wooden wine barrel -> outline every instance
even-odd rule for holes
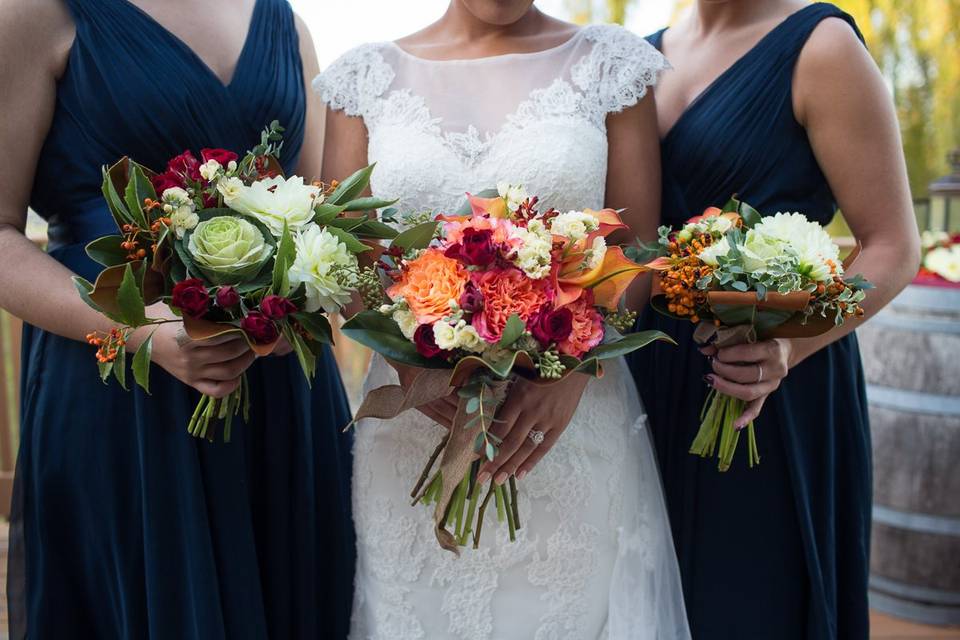
[[[929,624],[960,624],[960,289],[910,285],[896,300],[858,331],[867,382],[873,441],[874,473],[873,535],[870,584],[872,605],[883,612]]]

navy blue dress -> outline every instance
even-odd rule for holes
[[[871,449],[864,383],[856,338],[851,335],[830,345],[794,368],[766,404],[756,428],[761,464],[749,470],[743,442],[728,473],[718,473],[715,459],[701,459],[687,453],[700,424],[698,415],[707,391],[701,377],[711,370],[692,339],[692,323],[670,320],[648,309],[638,322],[643,329],[660,329],[678,339],[679,346],[656,345],[637,353],[630,363],[650,418],[676,544],[693,636],[696,640],[827,639],[858,640],[868,638],[867,584],[871,503]],[[856,29],[852,18],[828,3],[809,5],[788,18],[713,83],[691,105],[662,142],[663,188],[663,224],[677,225],[709,206],[722,206],[734,192],[765,214],[798,211],[826,225],[836,212],[835,199],[792,108],[791,85],[796,62],[809,35],[824,18],[839,17]],[[662,31],[650,37],[659,48]]]
[[[27,326],[23,335],[22,428],[15,493],[9,590],[12,638],[305,639],[346,637],[349,624],[355,551],[349,499],[350,442],[340,433],[351,417],[332,355],[322,358],[311,390],[306,383],[294,356],[261,358],[248,370],[253,405],[249,423],[235,426],[231,444],[194,440],[184,428],[199,396],[155,366],[152,375],[152,395],[100,383],[90,346]],[[51,256],[90,280],[99,268],[84,255],[84,242],[116,230],[100,195],[101,167],[127,155],[156,169],[184,150],[218,146],[242,153],[259,142],[260,129],[275,118],[287,128],[282,161],[288,171],[295,169],[304,135],[306,97],[294,17],[286,0],[258,0],[234,78],[226,86],[184,43],[127,0],[67,0],[77,29],[66,72],[58,84],[54,119],[40,157],[31,205],[51,223]]]

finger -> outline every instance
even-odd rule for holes
[[[518,480],[522,480],[543,458],[552,448],[558,440],[562,430],[558,429],[554,429],[545,433],[544,441],[533,450],[526,460],[521,463],[517,476]]]
[[[511,457],[501,464],[494,477],[494,481],[498,484],[503,484],[509,477],[517,474],[521,466],[532,454],[540,445],[535,444],[528,435],[519,448]],[[546,442],[546,431],[544,439],[541,445]],[[535,430],[540,428],[535,426]],[[533,432],[532,429],[528,434]]]
[[[770,393],[777,387],[770,382],[762,382],[758,384],[742,384],[731,381],[715,374],[707,375],[708,381],[717,391],[744,401],[750,402]]]
[[[219,399],[227,396],[237,389],[241,383],[240,377],[227,381],[201,380],[191,385],[201,393],[208,396]]]
[[[736,345],[719,349],[715,358],[723,362],[730,363],[750,363],[764,361],[770,356],[770,347],[768,343],[764,342],[758,343]]]
[[[701,354],[708,357],[714,357],[717,353],[718,349],[714,344],[710,344],[700,348],[699,350]]]
[[[528,440],[528,436],[535,423],[530,415],[523,412],[514,423],[510,431],[504,439],[502,444],[498,447],[498,451],[494,461],[485,463],[483,470],[492,475],[498,484],[502,484],[506,479],[501,467],[504,461],[509,460]]]
[[[764,396],[749,403],[741,416],[734,422],[734,428],[739,431],[745,428],[749,424],[758,418],[764,405],[765,401],[768,396]]]
[[[230,361],[246,353],[253,353],[245,341],[241,340],[215,345],[194,347],[189,350],[189,358],[193,361],[199,364],[210,364],[226,362]]]
[[[257,356],[251,351],[248,352],[233,359],[225,362],[207,365],[201,368],[199,376],[203,379],[218,381],[228,381],[239,377],[255,361]]]
[[[495,417],[497,421],[489,428],[490,433],[503,441],[513,429],[514,425],[521,415],[523,407],[523,403],[519,393],[515,396],[511,394],[497,412]]]
[[[712,360],[712,367],[715,373],[728,380],[742,384],[755,384],[761,381],[759,375],[761,371],[759,364],[755,363],[744,365],[727,364],[716,359]]]

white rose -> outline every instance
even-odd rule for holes
[[[943,247],[934,249],[927,253],[924,259],[924,267],[951,282],[955,283],[960,282],[960,245],[954,245],[950,247]]]
[[[726,256],[730,250],[730,245],[725,235],[702,250],[697,256],[705,263],[716,268],[719,264],[718,258]]]
[[[223,191],[225,205],[234,210],[257,219],[269,228],[275,236],[280,237],[285,221],[290,231],[297,231],[311,223],[314,216],[314,206],[320,193],[320,188],[312,185],[305,185],[302,177],[295,176],[288,179],[277,177],[258,181],[249,186],[232,184]]]
[[[296,257],[288,273],[290,283],[295,287],[304,284],[306,292],[306,311],[313,312],[322,309],[329,313],[334,313],[351,301],[351,294],[356,284],[357,259],[337,238],[317,225],[310,223],[294,235]]]
[[[479,335],[473,326],[462,321],[457,325],[456,332],[456,341],[459,347],[467,351],[475,353],[479,353],[486,349],[488,345]]]
[[[552,234],[567,238],[575,242],[585,238],[588,233],[595,231],[599,228],[599,221],[594,215],[581,211],[568,211],[557,216],[551,219],[550,224],[550,230]]]
[[[194,229],[199,224],[199,217],[191,206],[179,206],[170,216],[170,225],[178,239],[182,239],[186,231]]]
[[[413,340],[414,335],[418,327],[418,323],[415,314],[407,308],[401,308],[394,311],[392,318],[397,324],[405,338],[409,340]]]
[[[242,192],[246,187],[240,179],[235,177],[231,177],[218,181],[217,185],[217,189],[223,198],[225,202],[239,198]]]
[[[209,182],[214,181],[220,173],[222,169],[222,165],[218,161],[211,159],[200,166],[199,171],[202,177]]]
[[[434,338],[438,348],[444,350],[452,350],[457,348],[457,335],[455,327],[444,321],[440,321],[433,325]]]
[[[501,182],[497,184],[497,192],[505,201],[509,210],[514,211],[527,200],[528,196],[522,185],[512,185],[506,182]]]
[[[605,256],[607,249],[605,238],[601,236],[597,236],[594,240],[592,247],[587,252],[586,265],[588,270],[592,270],[598,267],[602,262]]]

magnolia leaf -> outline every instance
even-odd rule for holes
[[[144,341],[137,350],[132,361],[132,368],[135,382],[149,394],[149,380],[150,366],[152,354],[152,344],[153,336],[156,330],[154,330]]]
[[[341,182],[332,194],[327,198],[327,202],[334,205],[343,205],[357,198],[368,186],[375,163],[356,172]]]
[[[334,227],[348,232],[352,232],[356,228],[362,225],[367,221],[362,217],[339,217],[330,221],[327,226],[330,227]]]
[[[114,266],[124,264],[127,260],[128,251],[120,246],[125,240],[123,236],[115,235],[111,235],[99,238],[89,243],[85,249],[88,256],[98,263],[106,267]]]
[[[440,223],[435,221],[420,224],[410,228],[400,233],[393,239],[392,246],[401,248],[405,251],[426,248],[434,238],[439,224]]]
[[[371,250],[371,248],[361,242],[355,236],[348,232],[333,226],[327,226],[326,229],[330,234],[336,237],[345,244],[347,249],[351,252],[355,254],[363,253]]]
[[[369,219],[352,231],[359,237],[367,239],[382,239],[389,240],[395,238],[398,234],[397,230],[393,227],[375,219]]]
[[[304,330],[308,332],[313,340],[322,344],[334,344],[332,328],[326,316],[318,313],[299,312],[292,314],[292,318],[297,321]]]
[[[127,390],[126,375],[126,349],[121,345],[118,349],[117,356],[112,369],[114,376],[120,385],[125,390]]]
[[[397,199],[390,200],[373,197],[364,197],[352,200],[344,205],[344,210],[353,212],[358,211],[369,211],[388,207],[397,202]]]
[[[149,198],[153,200],[157,200],[157,195],[151,183],[146,177],[142,169],[135,162],[129,162],[128,167],[128,181],[125,193],[125,200],[129,211],[136,220],[141,229],[149,229],[149,222],[143,208],[145,199]]]
[[[656,341],[660,341],[675,345],[677,344],[671,337],[660,331],[650,330],[625,335],[620,340],[596,347],[584,356],[585,359],[592,359],[603,360],[623,356],[645,347]]]
[[[329,203],[323,203],[315,207],[315,213],[314,222],[322,226],[327,225],[344,211],[346,207],[331,204]]]
[[[517,314],[512,314],[507,321],[501,336],[498,346],[502,348],[508,348],[512,345],[522,336],[526,329],[526,327],[524,323]]]
[[[135,221],[119,194],[117,184],[119,183],[124,190],[126,186],[125,173],[129,159],[125,158],[110,168],[103,167],[103,175],[102,192],[118,229],[121,229],[124,225]]]
[[[277,246],[272,274],[272,290],[274,294],[281,296],[287,296],[289,287],[289,270],[296,257],[296,249],[292,235],[285,220],[283,229]]]
[[[340,330],[348,337],[393,361],[420,368],[443,369],[451,367],[447,362],[434,358],[426,358],[418,353],[414,344],[404,336],[395,322],[391,319],[375,311],[362,311],[344,323]]]

